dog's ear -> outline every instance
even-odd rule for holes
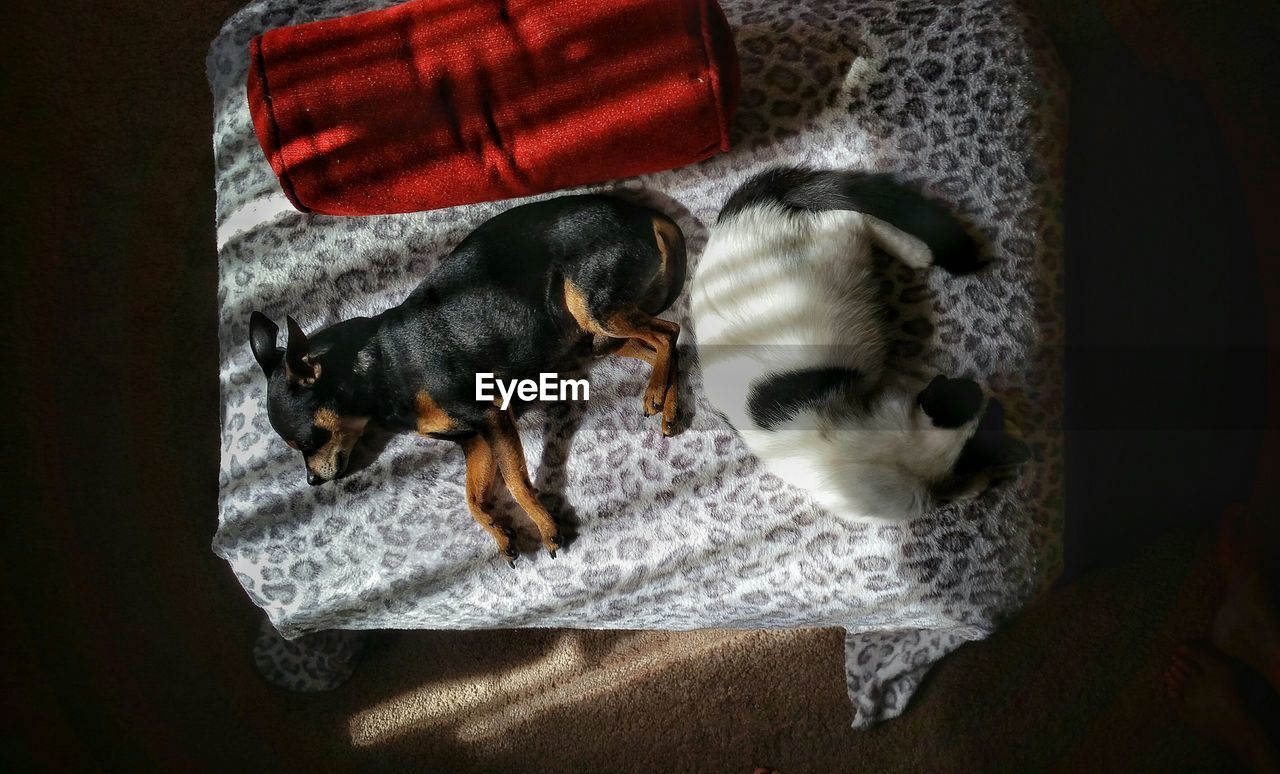
[[[282,353],[276,346],[278,327],[267,317],[259,311],[254,311],[251,316],[249,329],[250,333],[250,344],[254,357],[266,375],[270,376],[281,361]]]
[[[291,316],[287,316],[288,338],[285,356],[286,373],[291,381],[301,386],[312,386],[320,374],[320,367],[318,363],[313,362],[309,356],[309,343],[305,334],[299,325]]]

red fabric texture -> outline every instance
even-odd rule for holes
[[[514,197],[682,166],[726,150],[739,90],[737,59],[729,26],[715,0],[415,0],[388,9],[272,30],[252,39],[248,95],[256,135],[287,196],[300,211],[337,215],[365,215],[416,211]]]

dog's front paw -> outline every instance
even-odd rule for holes
[[[563,541],[562,536],[558,528],[554,532],[543,536],[543,543],[551,558],[555,559],[557,555],[557,551],[562,547]]]
[[[490,522],[489,531],[497,546],[499,553],[512,569],[519,556],[519,552],[516,546],[516,533],[514,529],[507,525]]]
[[[673,389],[668,395],[668,399],[664,407],[661,420],[661,432],[664,437],[670,437],[679,433],[681,429],[680,423],[682,418],[677,401],[672,397],[675,391]]]
[[[666,388],[661,409],[661,432],[664,437],[669,437],[678,433],[680,429],[681,414],[679,402],[679,378],[677,373],[673,370]]]
[[[651,416],[663,411],[666,395],[668,391],[666,384],[655,384],[651,382],[647,387],[643,399],[643,411],[645,416]]]

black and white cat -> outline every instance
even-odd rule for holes
[[[972,380],[939,376],[925,386],[887,370],[888,336],[872,262],[873,244],[916,270],[936,264],[955,274],[979,268],[976,246],[957,220],[943,208],[883,175],[779,167],[749,179],[725,203],[691,285],[691,312],[707,398],[738,430],[749,448],[779,477],[810,492],[817,501],[835,514],[866,518],[903,519],[918,517],[938,501],[974,496],[1030,457],[1026,445],[1004,433],[1002,408]]]

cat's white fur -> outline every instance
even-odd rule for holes
[[[691,285],[691,312],[707,398],[738,430],[747,445],[777,476],[804,489],[833,514],[857,518],[901,520],[920,516],[930,505],[929,487],[948,476],[978,421],[978,415],[958,429],[941,429],[917,406],[916,397],[924,386],[886,371],[888,336],[880,311],[879,286],[872,267],[873,244],[916,270],[931,266],[932,256],[924,242],[864,213],[850,211],[792,212],[774,204],[755,204],[722,220],[714,228]],[[858,400],[843,392],[767,431],[755,424],[747,407],[751,382],[771,374],[824,366],[849,367],[863,374],[866,390]]]

